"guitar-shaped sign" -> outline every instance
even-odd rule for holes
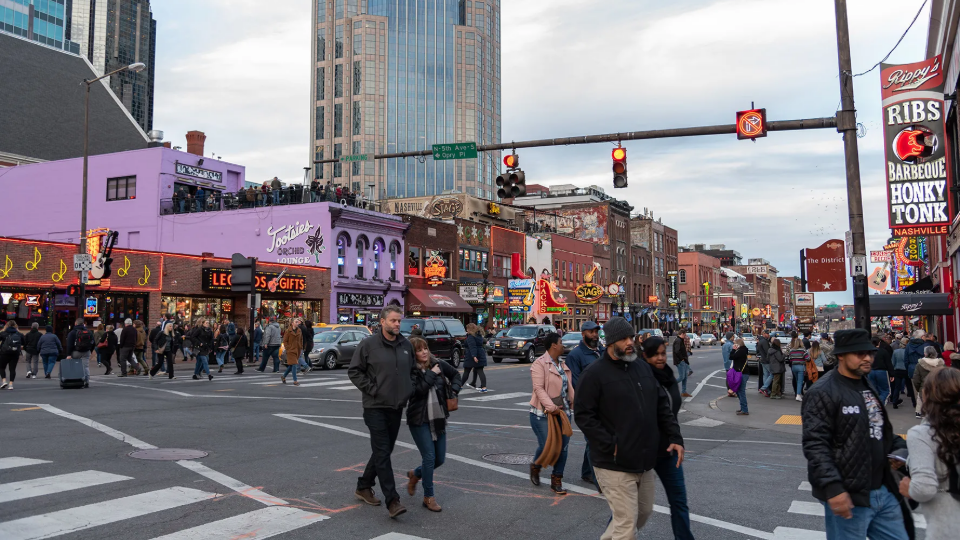
[[[286,271],[285,267],[280,274],[270,280],[267,284],[268,289],[271,293],[275,293],[276,291],[279,280],[282,278]]]
[[[881,267],[877,267],[868,278],[868,287],[874,290],[883,292],[887,287],[887,283],[888,275],[887,271],[889,264],[889,260]]]

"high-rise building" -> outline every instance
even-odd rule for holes
[[[89,60],[97,73],[101,75],[130,64],[141,61],[148,67],[140,73],[125,71],[110,77],[110,87],[145,132],[153,129],[153,107],[156,22],[153,18],[149,0],[65,0],[72,3],[69,33],[72,40],[79,44],[79,53]]]
[[[313,5],[313,63],[311,93],[311,161],[348,155],[390,153],[429,149],[433,144],[460,142],[493,143],[500,142],[500,1],[430,0],[318,0]],[[428,196],[454,190],[489,199],[494,198],[500,152],[485,152],[476,159],[449,161],[412,158],[314,165],[314,178],[346,185],[373,198]]]
[[[5,0],[0,2],[0,30],[17,35],[56,48],[79,54],[79,45],[70,40],[70,7],[73,0]]]

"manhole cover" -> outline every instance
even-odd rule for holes
[[[515,454],[504,453],[500,454],[491,454],[483,455],[482,459],[495,463],[515,465],[521,465],[532,464],[534,460],[534,456],[530,454]]]
[[[137,459],[150,460],[171,461],[197,459],[205,457],[209,454],[203,451],[188,449],[164,448],[158,449],[150,449],[131,452],[129,456]]]

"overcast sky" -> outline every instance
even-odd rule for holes
[[[736,110],[765,106],[769,121],[832,116],[840,104],[833,0],[674,0],[502,0],[503,141],[733,123]],[[799,275],[799,250],[843,237],[848,225],[842,141],[835,129],[773,134],[756,142],[740,141],[731,135],[627,143],[629,188],[613,191],[609,144],[520,150],[528,183],[597,185],[634,205],[637,212],[646,207],[679,233],[680,245],[724,243],[747,258],[765,257],[785,275]],[[184,133],[194,128],[207,133],[206,151],[247,167],[247,180],[302,178],[309,150],[311,0],[285,0],[265,6],[261,0],[167,0],[152,3],[158,29],[154,127],[165,131],[166,140],[185,147]],[[888,237],[878,69],[855,80],[856,105],[867,135],[859,140],[867,247],[878,250]],[[884,57],[907,27],[923,0],[848,0],[854,73],[862,72]],[[923,60],[929,16],[928,6],[888,63],[907,63]],[[853,302],[849,292],[818,295],[817,302]]]

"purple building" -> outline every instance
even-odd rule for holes
[[[284,190],[279,205],[263,204],[266,197],[272,203],[273,193],[246,202],[233,196],[245,182],[245,169],[241,166],[163,147],[93,156],[89,158],[87,229],[107,228],[120,232],[117,247],[169,253],[230,257],[234,252],[256,257],[261,261],[289,265],[292,274],[298,266],[328,268],[331,279],[330,321],[368,322],[387,303],[402,305],[403,277],[402,271],[403,235],[407,227],[399,217],[334,202],[302,202],[303,190]],[[82,158],[17,166],[3,171],[0,177],[0,188],[15,204],[9,205],[0,230],[0,236],[77,243],[80,234]]]

